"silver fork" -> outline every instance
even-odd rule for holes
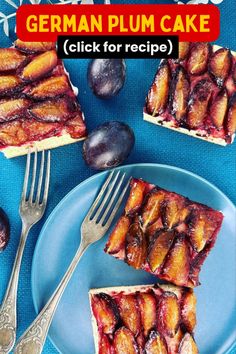
[[[31,152],[29,150],[27,157],[26,168],[23,188],[19,210],[22,222],[22,231],[18,248],[9,283],[0,310],[0,354],[6,354],[10,352],[15,344],[17,321],[17,297],[18,281],[22,258],[28,234],[32,226],[40,220],[44,214],[47,202],[50,176],[50,151],[48,153],[44,190],[41,202],[43,178],[44,175],[45,155],[43,151],[42,154],[37,190],[35,189],[37,170],[37,151],[35,151],[34,159],[32,180],[28,200],[27,195],[29,181]],[[36,192],[36,198],[34,196]]]
[[[124,183],[125,173],[118,179],[119,175],[119,171],[115,176],[113,171],[108,177],[101,189],[97,197],[85,218],[81,226],[81,238],[80,245],[67,271],[51,297],[47,303],[43,308],[34,321],[18,341],[14,353],[17,354],[39,354],[42,352],[49,328],[57,307],[65,289],[81,257],[89,246],[103,237],[108,230],[121,204],[129,184],[129,181],[123,189],[122,186]]]

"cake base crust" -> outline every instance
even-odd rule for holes
[[[25,155],[27,154],[30,148],[33,149],[37,149],[37,151],[41,151],[45,150],[52,149],[77,142],[85,139],[87,137],[84,137],[76,139],[72,138],[69,133],[64,133],[64,134],[60,136],[56,136],[44,139],[40,141],[35,141],[29,142],[21,146],[10,146],[2,149],[1,151],[7,159],[8,158],[12,158]]]

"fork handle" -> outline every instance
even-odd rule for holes
[[[42,352],[43,348],[48,332],[50,326],[57,307],[67,285],[70,280],[79,261],[81,257],[89,245],[81,242],[78,250],[67,271],[64,275],[61,281],[52,295],[49,300],[40,312],[36,318],[20,338],[18,341],[14,351],[15,354],[39,354]]]
[[[23,254],[28,233],[29,233],[30,227],[24,224],[23,223],[22,230],[20,240],[13,267],[12,271],[8,285],[2,304],[0,308],[0,353],[5,354],[9,353],[12,349],[15,343],[16,336],[17,314],[17,309],[16,311],[17,303],[17,294],[19,275],[21,264]]]

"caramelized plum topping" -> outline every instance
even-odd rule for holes
[[[59,130],[60,126],[58,123],[47,123],[39,122],[35,120],[31,119],[33,120],[25,120],[22,122],[22,126],[25,132],[30,140],[33,140],[39,136],[42,138],[42,137],[46,137],[52,135],[52,134],[56,134]]]
[[[126,237],[125,257],[125,261],[131,266],[132,266],[136,269],[140,269],[145,262],[146,261],[147,251],[147,241],[145,236],[139,224],[140,223],[135,223],[131,225]]]
[[[163,278],[178,285],[183,286],[187,283],[189,272],[189,247],[185,235],[179,235],[175,241],[162,268],[162,274]]]
[[[66,121],[73,115],[71,110],[70,103],[68,99],[62,98],[61,99],[53,101],[49,100],[43,102],[35,103],[29,110],[30,115],[40,121],[45,122],[64,122]]]
[[[126,327],[136,336],[138,335],[141,329],[140,316],[137,299],[135,295],[131,294],[129,295],[122,295],[120,299],[119,300],[118,304],[120,312],[120,316],[123,323],[125,327]]]
[[[50,50],[55,49],[55,42],[24,42],[18,39],[17,39],[14,44],[15,44],[15,47],[21,51],[27,53],[27,54],[31,54],[49,51]]]
[[[145,338],[149,335],[150,331],[156,328],[157,316],[157,304],[156,300],[155,295],[152,290],[151,292],[145,293],[141,292],[138,296],[139,306],[140,307],[141,321],[143,328]]]
[[[86,127],[81,115],[82,114],[77,114],[76,116],[70,119],[66,122],[66,128],[67,132],[71,135],[72,138],[77,139],[83,137],[85,137],[86,133]]]
[[[176,196],[177,197],[174,197],[170,198],[163,203],[162,215],[162,219],[163,223],[166,228],[171,229],[175,226],[182,222],[186,219],[190,212],[190,211],[184,204],[184,200]]]
[[[236,129],[236,93],[231,97],[229,109],[227,117],[226,127],[228,135],[231,136],[235,133]]]
[[[102,336],[100,340],[99,346],[99,350],[98,354],[114,354],[114,351],[112,346],[107,336],[108,335],[102,334]]]
[[[52,77],[50,78],[45,80],[37,85],[37,86],[33,87],[27,95],[35,99],[39,100],[43,100],[47,98],[51,98],[52,99],[56,97],[66,93],[70,87],[68,81],[67,77],[64,75],[60,76]]]
[[[195,296],[193,291],[191,290],[185,290],[185,291],[182,298],[181,305],[181,311],[182,321],[184,326],[187,330],[188,332],[192,333],[196,325],[196,296]]]
[[[194,340],[190,333],[186,333],[183,338],[180,344],[179,349],[179,354],[198,354],[198,349]]]
[[[105,248],[105,252],[109,253],[110,254],[114,254],[118,252],[122,249],[124,248],[125,244],[126,236],[129,230],[130,224],[131,223],[129,217],[125,216],[121,216],[116,225],[115,228],[110,236]]]
[[[207,69],[208,61],[211,47],[210,47],[209,43],[199,42],[200,43],[193,44],[190,50],[190,55],[188,60],[187,65],[188,72],[192,75],[199,75],[204,73]]]
[[[46,75],[53,70],[53,68],[57,65],[58,59],[55,50],[51,50],[37,56],[23,69],[21,76],[24,81],[29,82],[37,80],[41,78]]]
[[[160,267],[164,261],[166,256],[168,253],[173,242],[175,235],[174,231],[167,231],[163,230],[159,232],[151,243],[149,247],[148,261],[152,272],[156,272]]]
[[[10,237],[10,225],[8,217],[2,208],[0,208],[0,252],[4,250],[6,247],[9,241]]]
[[[125,327],[120,327],[116,332],[114,336],[114,344],[115,354],[137,354],[139,353],[137,344],[135,340],[134,336],[130,330]]]
[[[0,72],[5,72],[12,71],[17,69],[22,65],[26,58],[26,56],[21,53],[17,50],[12,48],[0,48]]]
[[[157,316],[158,320],[158,328],[161,334],[162,333],[172,338],[173,338],[177,332],[180,322],[180,311],[177,297],[174,293],[170,292],[165,292],[160,298],[158,304]]]
[[[11,146],[16,146],[22,144],[26,142],[28,138],[27,132],[22,128],[22,124],[21,121],[16,120],[8,123],[2,124],[1,123],[0,136],[0,141],[4,146],[13,145]]]
[[[145,354],[168,354],[168,351],[165,339],[162,337],[161,337],[159,333],[155,331],[152,331],[149,336],[149,338],[145,346]]]
[[[189,110],[188,114],[187,121],[188,124],[191,129],[196,129],[202,126],[203,123],[207,113],[208,106],[212,91],[212,83],[207,79],[201,79],[195,86],[190,97],[189,106]]]
[[[138,212],[142,205],[144,197],[144,195],[146,187],[146,183],[141,180],[137,180],[133,179],[131,183],[131,189],[130,194],[125,207],[125,213],[128,215],[133,215],[137,212]]]
[[[2,123],[10,121],[20,117],[26,110],[29,107],[30,103],[31,102],[26,99],[15,99],[11,100],[7,100],[1,103],[0,104],[0,122]]]
[[[12,75],[8,75],[6,76],[1,76],[0,79],[0,94],[1,96],[5,96],[13,93],[19,91],[19,89],[21,86],[21,80],[16,76]]]
[[[179,58],[180,60],[184,60],[187,56],[189,52],[190,44],[189,42],[179,42]]]
[[[210,241],[213,235],[216,228],[216,224],[214,219],[213,221],[210,216],[206,213],[200,211],[196,212],[195,212],[190,223],[190,241],[194,249],[198,252],[202,251],[208,241]]]
[[[165,109],[167,105],[169,92],[169,86],[171,75],[171,74],[168,62],[163,62],[163,63],[158,70],[153,84],[149,91],[147,99],[147,109],[148,113],[154,116],[161,114]]]
[[[92,308],[95,318],[96,316],[98,328],[102,329],[103,333],[108,334],[112,334],[114,331],[119,321],[119,312],[117,306],[115,302],[109,295],[102,293],[93,296],[92,301]]]
[[[216,128],[218,128],[218,129],[223,127],[224,121],[226,114],[228,106],[228,95],[226,89],[224,89],[220,91],[216,97],[210,108],[210,116]]]
[[[142,215],[141,217],[143,229],[145,229],[149,226],[153,224],[161,215],[161,207],[165,197],[165,195],[164,191],[154,190],[152,191],[151,191],[149,195],[142,211]]]
[[[225,81],[229,74],[231,68],[232,62],[232,56],[230,50],[226,48],[221,48],[216,51],[216,52],[212,54],[209,63],[209,70],[210,72],[213,76],[218,86],[222,87]]]
[[[184,69],[182,66],[179,66],[175,73],[172,83],[173,87],[172,86],[171,108],[170,106],[171,112],[178,122],[184,119],[186,115],[188,104],[188,100],[190,88],[190,86],[186,71]]]

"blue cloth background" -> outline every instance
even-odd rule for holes
[[[225,148],[208,143],[147,123],[142,120],[142,110],[146,94],[157,68],[158,60],[127,60],[127,78],[125,86],[121,93],[115,98],[109,101],[102,101],[93,96],[87,84],[86,75],[88,60],[66,60],[66,66],[71,75],[73,83],[80,88],[79,99],[83,109],[89,131],[104,121],[113,120],[120,120],[129,124],[134,130],[136,137],[136,146],[126,163],[151,162],[174,165],[192,171],[207,179],[221,189],[232,201],[236,204],[236,143]],[[32,258],[36,241],[42,226],[47,217],[60,200],[76,185],[94,173],[85,164],[81,156],[82,143],[52,150],[52,174],[50,190],[49,203],[44,219],[34,227],[29,237],[24,255],[19,284],[19,301],[18,312],[19,330],[18,335],[20,335],[32,321],[35,315],[31,295],[31,288],[30,279]],[[4,294],[19,240],[21,225],[18,209],[25,165],[25,157],[7,160],[0,153],[0,206],[4,208],[9,216],[11,224],[11,241],[4,253],[0,254],[0,301]],[[221,11],[221,33],[217,43],[221,45],[236,49],[236,0],[224,0],[219,7]],[[0,47],[8,47],[14,39],[14,18],[10,23],[10,39],[3,34],[2,25],[0,25]],[[0,0],[0,12],[7,14],[15,10],[4,0]],[[53,354],[57,352],[48,340],[42,353]],[[141,3],[159,3],[155,0],[148,0]],[[135,3],[135,1],[118,1],[122,3]],[[167,1],[161,0],[160,3],[171,3],[171,0]],[[14,1],[19,5],[19,0]],[[231,352],[236,353],[236,349]]]

